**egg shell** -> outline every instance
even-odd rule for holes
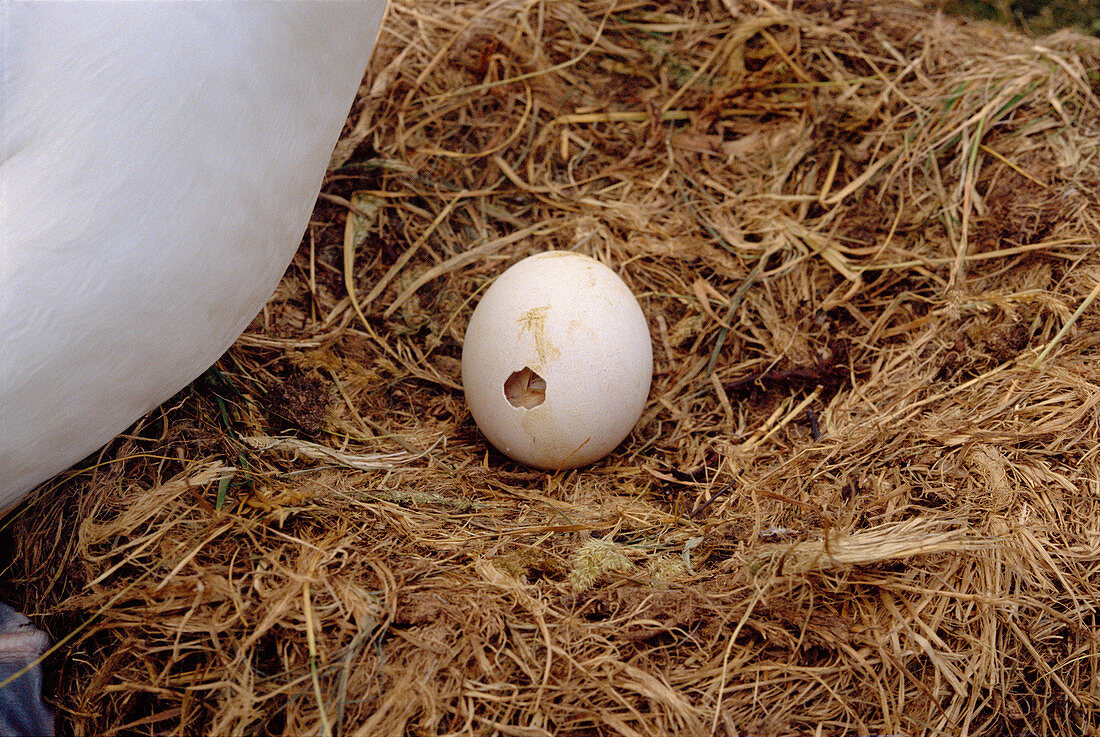
[[[462,358],[462,377],[468,408],[484,436],[502,452],[520,463],[551,470],[574,468],[596,461],[612,451],[631,431],[646,404],[652,377],[653,363],[651,342],[646,319],[633,293],[610,268],[587,256],[567,251],[551,251],[529,257],[510,267],[493,282],[472,314],[465,336]],[[533,391],[523,391],[526,379],[534,380]],[[539,392],[538,379],[545,381],[544,393]]]

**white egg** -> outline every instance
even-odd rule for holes
[[[510,267],[491,285],[472,314],[465,336],[462,357],[462,378],[468,407],[480,430],[495,447],[518,462],[545,469],[568,469],[591,463],[611,452],[631,431],[646,404],[652,377],[652,348],[646,320],[633,293],[612,270],[590,257],[567,251],[552,251],[530,257]]]

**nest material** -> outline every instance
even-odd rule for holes
[[[74,734],[513,735],[1100,734],[1100,371],[1097,367],[1100,166],[1097,44],[1069,34],[1035,41],[911,8],[809,0],[786,9],[763,2],[447,2],[395,1],[304,244],[270,305],[218,366],[83,467],[48,485],[7,527],[17,546],[6,592],[65,641],[49,663],[62,724]],[[612,265],[636,292],[652,327],[656,364],[651,400],[632,436],[608,459],[579,471],[551,475],[518,467],[486,447],[463,406],[458,361],[464,327],[481,291],[506,265],[544,249],[576,249]]]

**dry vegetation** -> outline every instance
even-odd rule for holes
[[[1034,41],[910,8],[811,0],[786,8],[762,1],[401,0],[392,6],[372,67],[304,243],[272,302],[220,364],[81,468],[46,486],[6,527],[18,546],[4,592],[64,642],[49,662],[54,702],[72,734],[607,735],[1100,735],[1100,306],[1093,303],[1099,278],[1100,111],[1097,42],[1066,35]],[[486,448],[463,405],[458,364],[464,326],[483,288],[510,263],[543,249],[576,249],[611,264],[635,291],[650,321],[657,365],[649,404],[633,436],[594,467],[557,475],[526,470]]]

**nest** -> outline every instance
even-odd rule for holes
[[[803,0],[783,9],[762,1],[394,2],[304,242],[272,301],[218,366],[87,462],[44,487],[7,525],[15,547],[4,594],[40,620],[60,645],[48,662],[52,701],[71,734],[502,735],[1100,734],[1100,367],[1100,252],[1100,116],[1097,42],[1064,33],[1036,41],[906,6]],[[464,327],[481,292],[510,263],[546,249],[575,249],[611,265],[634,290],[650,323],[655,351],[654,389],[634,433],[607,459],[578,471],[545,474],[516,465],[486,446],[464,407],[458,366]]]

